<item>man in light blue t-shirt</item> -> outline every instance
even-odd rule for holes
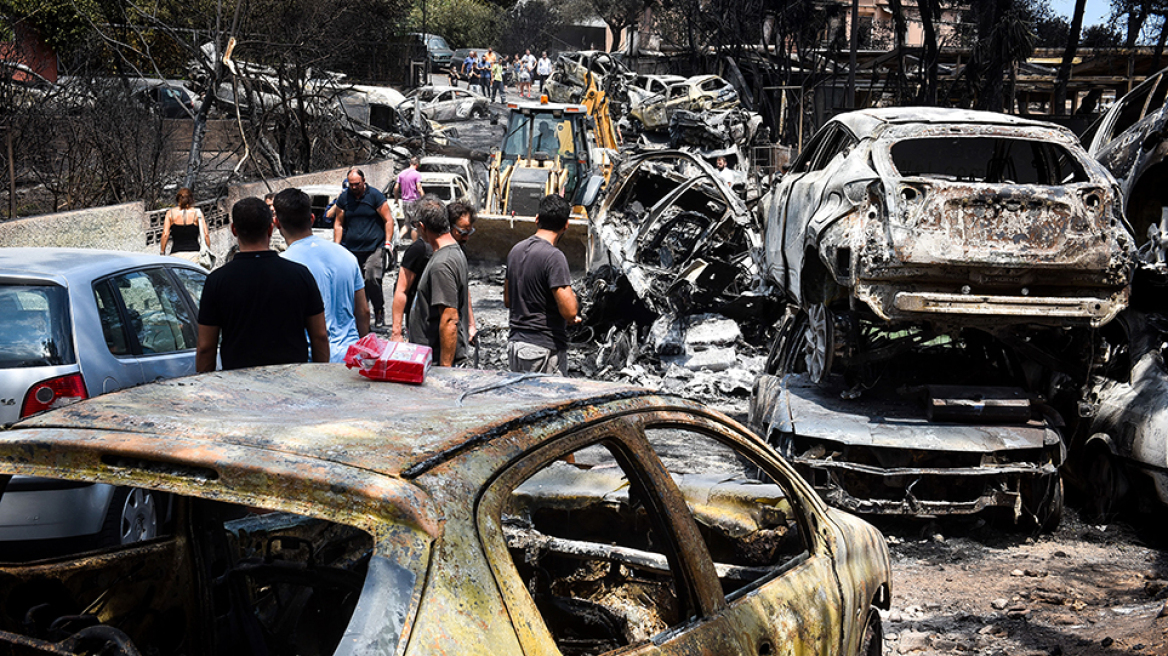
[[[290,188],[277,193],[273,202],[277,226],[288,245],[282,256],[308,268],[317,284],[323,301],[330,348],[330,362],[342,362],[349,346],[369,332],[370,312],[364,288],[364,278],[356,257],[347,249],[332,241],[313,235],[311,201],[308,195],[298,189]]]

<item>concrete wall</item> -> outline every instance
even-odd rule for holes
[[[124,204],[35,216],[0,222],[0,247],[68,247],[103,249],[156,254],[164,209],[146,213],[142,201]],[[247,196],[263,196],[270,191],[316,184],[336,184],[338,191],[348,169],[343,168],[263,182],[229,186],[227,199],[218,205],[227,212],[235,202]],[[222,257],[234,243],[230,229],[228,220],[207,203],[199,203],[208,219],[212,252]],[[397,172],[393,161],[387,160],[360,166],[370,184],[388,191]]]
[[[69,247],[94,248],[138,252],[150,252],[158,246],[148,247],[145,236],[148,228],[147,216],[142,201],[125,204],[65,212],[18,219],[0,223],[0,247]]]
[[[234,203],[244,198],[252,196],[263,198],[267,193],[278,192],[286,188],[323,184],[336,185],[338,194],[348,169],[344,168],[293,176],[286,178],[230,186],[223,207],[229,212]],[[391,159],[358,166],[365,174],[367,184],[378,189],[390,197],[394,180],[398,171]]]

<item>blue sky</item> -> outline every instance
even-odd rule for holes
[[[1085,27],[1104,23],[1108,20],[1110,12],[1110,0],[1087,0],[1083,25]],[[1074,0],[1049,0],[1049,4],[1054,11],[1064,16],[1069,24],[1075,4]]]

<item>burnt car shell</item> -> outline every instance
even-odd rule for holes
[[[1112,325],[1106,336],[1111,357],[1087,385],[1086,398],[1094,410],[1083,429],[1075,435],[1069,464],[1086,492],[1086,509],[1091,520],[1110,521],[1121,509],[1144,504],[1125,503],[1125,499],[1153,500],[1168,506],[1168,392],[1168,368],[1163,357],[1168,326],[1162,313],[1128,308]],[[1161,284],[1156,289],[1155,304],[1160,306],[1166,277],[1162,266],[1157,274]]]
[[[1163,222],[1163,209],[1168,206],[1168,140],[1168,114],[1164,101],[1168,93],[1168,68],[1150,77],[1121,98],[1090,128],[1083,138],[1090,154],[1103,164],[1117,180],[1121,188],[1125,215],[1131,225],[1137,242],[1142,244],[1148,237],[1148,231],[1153,225],[1162,237],[1168,227]]]
[[[1016,324],[1103,325],[1127,305],[1135,245],[1121,213],[1118,190],[1110,174],[1085,154],[1072,133],[1058,126],[993,113],[932,108],[866,109],[837,116],[818,132],[778,186],[760,203],[765,217],[767,274],[784,288],[789,298],[805,307],[852,296],[884,321],[932,321],[996,327]]]
[[[569,572],[613,566],[606,580],[638,572],[626,589],[673,595],[692,615],[642,593],[621,598],[625,604],[676,616],[669,630],[642,638],[610,630],[630,650],[666,654],[769,652],[779,643],[807,653],[865,653],[880,641],[878,608],[887,609],[891,593],[888,549],[878,531],[856,518],[827,508],[784,462],[744,427],[697,404],[636,388],[585,380],[435,367],[419,386],[372,382],[339,365],[303,364],[218,372],[124,390],[24,421],[0,440],[0,472],[119,484],[163,491],[193,503],[230,504],[246,514],[230,535],[215,535],[206,524],[179,522],[174,535],[139,546],[33,563],[0,562],[0,641],[56,654],[73,642],[126,645],[144,653],[235,653],[245,641],[257,652],[306,654],[599,653],[594,637],[617,612],[560,593],[552,607],[517,571],[558,556]],[[751,458],[776,481],[763,487],[667,471],[648,434],[654,430],[699,436]],[[715,563],[705,545],[708,533],[737,541],[778,517],[798,549],[775,565],[759,568]],[[628,534],[652,542],[640,550],[616,548],[610,541],[557,540],[531,533],[528,527],[567,509],[604,530],[616,517],[656,521]],[[281,547],[263,539],[286,512],[366,533],[352,557],[323,548],[307,537],[281,536]],[[270,650],[282,633],[311,629],[324,622],[336,628],[328,639]],[[603,446],[618,456],[614,467],[578,466],[564,456]],[[305,600],[340,582],[350,591],[334,609],[316,602],[311,616],[298,614]],[[26,613],[35,589],[50,589],[65,602]],[[294,583],[300,600],[282,604],[266,591]],[[265,557],[238,561],[225,556],[241,544]],[[676,587],[649,585],[661,571],[675,575]],[[37,631],[59,615],[69,615],[44,636]],[[98,610],[73,624],[73,607]],[[517,504],[530,504],[514,518],[498,513]],[[769,507],[758,496],[778,494],[782,505]],[[562,625],[592,628],[565,636]],[[722,586],[748,578],[732,595]],[[515,543],[517,531],[537,542]],[[558,583],[569,586],[574,578],[560,573]],[[532,585],[550,572],[532,571]],[[353,589],[353,573],[365,578]]]
[[[857,513],[923,516],[971,514],[995,507],[1009,509],[1017,522],[1053,528],[1062,516],[1062,486],[1057,472],[1067,456],[1060,434],[1047,417],[1031,412],[1028,397],[1021,389],[934,387],[909,394],[905,389],[868,391],[862,403],[841,397],[842,387],[811,383],[804,375],[762,376],[756,381],[748,424],[772,443],[832,505]]]
[[[636,294],[656,313],[726,305],[756,290],[760,279],[761,238],[754,219],[741,198],[721,178],[714,167],[695,154],[677,149],[643,154],[623,164],[618,180],[590,220],[595,237],[590,260],[592,270],[608,264],[626,276]]]

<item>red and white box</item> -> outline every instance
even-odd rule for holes
[[[431,347],[412,343],[388,341],[371,332],[349,347],[344,360],[348,368],[359,368],[359,375],[375,380],[421,384],[432,363],[433,353]]]

